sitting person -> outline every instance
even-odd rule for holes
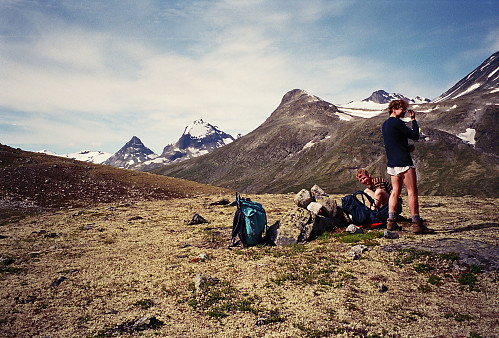
[[[371,177],[366,169],[359,169],[357,172],[356,177],[362,184],[370,186],[363,191],[375,200],[375,206],[379,208],[388,203],[390,195],[392,191],[392,184],[382,177]]]

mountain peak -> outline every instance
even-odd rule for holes
[[[130,146],[134,145],[139,146],[144,146],[144,145],[140,139],[136,136],[133,136],[129,142],[127,142],[125,146]]]
[[[191,124],[185,127],[183,134],[184,135],[190,135],[191,137],[200,139],[214,133],[219,132],[219,130],[217,127],[210,125],[212,124],[207,123],[201,119],[197,119],[199,120],[196,120]]]
[[[106,160],[103,164],[111,165],[111,166],[123,168],[130,168],[139,163],[148,160],[157,156],[153,151],[146,147],[138,137],[133,136],[130,141],[125,144],[120,150]]]
[[[471,93],[494,94],[499,90],[499,52],[497,52],[492,55],[479,66],[447,91],[432,101],[433,102],[442,102],[451,99],[455,99]]]
[[[372,102],[380,104],[387,104],[391,101],[400,99],[408,101],[410,103],[415,104],[426,103],[432,100],[419,96],[415,98],[410,98],[398,93],[389,93],[384,90],[377,90],[371,94],[371,96],[361,101],[364,102]]]
[[[302,89],[295,89],[288,92],[284,95],[282,99],[281,104],[287,104],[298,101],[303,100],[307,101],[308,102],[317,101],[321,101],[323,100],[318,97],[310,94],[306,91]]]

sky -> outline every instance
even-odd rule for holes
[[[378,89],[400,93],[410,97],[420,96],[436,98],[473,70],[499,49],[499,1],[493,0],[221,0],[0,0],[0,143],[30,151],[46,149],[59,154],[73,153],[82,150],[97,150],[114,153],[135,135],[148,147],[159,155],[167,144],[176,142],[186,126],[199,118],[234,136],[252,131],[265,121],[277,107],[286,92],[299,88],[336,105],[362,100]]]

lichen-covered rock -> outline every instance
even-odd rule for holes
[[[310,191],[306,190],[307,189],[303,189],[295,195],[294,200],[295,204],[299,207],[303,208],[307,208],[307,207],[313,200],[312,195],[311,197]]]
[[[334,200],[330,197],[326,195],[320,195],[315,197],[315,201],[323,206],[323,210],[326,214],[328,216],[333,218],[337,216],[337,204],[335,200]]]
[[[317,185],[314,185],[311,189],[310,191],[312,196],[312,198],[317,199],[317,197],[322,196],[328,196],[328,194],[321,188]]]
[[[276,235],[274,240],[273,238],[274,243],[278,246],[283,246],[290,245],[298,243],[301,234],[303,230],[306,226],[310,222],[312,218],[312,214],[307,210],[303,208],[298,207],[289,211],[280,221],[279,226],[276,230]]]
[[[283,246],[306,242],[314,239],[321,234],[327,231],[333,231],[337,226],[337,220],[320,215],[316,215],[305,209],[297,207],[288,212],[277,225],[277,223],[272,226],[272,230],[269,237],[274,244],[278,246]]]

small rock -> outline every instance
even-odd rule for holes
[[[62,276],[58,278],[51,283],[51,287],[56,287],[60,285],[63,281],[67,280],[67,278],[63,276]]]
[[[195,225],[204,223],[208,223],[208,221],[203,218],[203,217],[196,213],[193,217],[191,221],[187,224],[190,225]]]
[[[209,205],[211,206],[224,205],[229,205],[231,202],[230,201],[226,199],[222,199],[222,200],[210,203]]]
[[[345,231],[349,232],[351,234],[359,234],[363,233],[363,229],[354,224],[350,224],[346,229]]]
[[[368,249],[367,246],[363,245],[356,245],[352,247],[351,247],[350,251],[359,253],[360,254],[365,252],[369,250]]]
[[[351,251],[350,250],[347,254],[347,255],[350,259],[355,260],[360,259],[361,256],[360,253]]]
[[[196,294],[202,294],[205,290],[211,286],[218,284],[220,281],[219,279],[206,276],[199,274],[197,274],[194,279],[194,283],[195,291]]]
[[[358,245],[351,247],[350,251],[347,254],[347,256],[353,260],[359,259],[360,258],[362,253],[368,250],[366,246],[364,245]]]
[[[390,239],[397,239],[399,238],[399,234],[395,232],[392,232],[386,229],[384,231],[384,237]]]
[[[266,324],[266,318],[262,317],[261,317],[257,319],[255,323],[256,326],[262,326]]]
[[[381,293],[388,291],[388,287],[383,284],[383,283],[380,282],[377,284],[379,292],[383,292]]]
[[[428,203],[424,205],[423,204],[422,208],[434,208],[439,207],[444,205],[440,203]]]
[[[48,233],[50,234],[46,234],[45,233],[44,238],[57,238],[62,234],[60,233]]]
[[[197,258],[202,261],[204,261],[208,259],[208,255],[206,253],[202,253],[198,255]]]

